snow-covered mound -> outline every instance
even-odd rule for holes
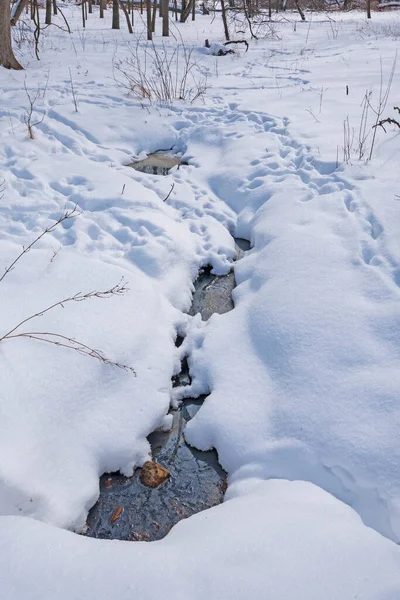
[[[150,543],[111,542],[83,538],[28,519],[4,516],[1,533],[0,572],[3,597],[9,600],[55,600],[79,600],[85,598],[130,600],[134,597],[149,600],[159,597],[198,600],[236,600],[271,597],[275,600],[351,600],[397,600],[400,595],[400,548],[365,526],[351,509],[311,484],[303,482],[272,481],[252,484],[249,489],[220,506],[206,511],[178,524],[163,541]]]

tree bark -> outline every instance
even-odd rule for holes
[[[181,13],[180,22],[184,22],[183,17],[184,13],[186,10],[186,0],[181,0]]]
[[[197,1],[193,0],[192,11],[192,21],[195,21],[196,7],[196,2]]]
[[[46,25],[50,25],[52,21],[52,0],[46,0],[46,10],[45,23]]]
[[[303,22],[304,20],[305,22],[305,15],[299,3],[299,0],[295,0],[295,4],[298,11]]]
[[[99,1],[100,15],[99,13],[100,18],[104,18],[104,0],[99,0]]]
[[[370,19],[371,19],[371,0],[367,0],[367,18]]]
[[[151,0],[146,0],[146,6],[147,26],[147,40],[151,41],[152,39],[152,15],[151,4]]]
[[[230,39],[229,31],[228,27],[226,11],[225,4],[224,0],[221,0],[221,6],[223,23],[225,36],[226,41],[229,41]]]
[[[162,36],[169,37],[169,0],[160,0],[162,5]]]
[[[12,10],[11,13],[11,25],[15,26],[17,22],[24,9],[24,8],[27,4],[28,0],[18,0],[14,5]],[[0,0],[1,3],[4,0]]]
[[[10,12],[10,5],[9,0],[0,0],[0,65],[8,69],[22,70],[22,67],[17,60],[14,55],[12,47],[11,35]]]
[[[112,25],[112,29],[120,29],[119,7],[119,0],[113,0],[113,6]]]
[[[53,14],[56,15],[58,14],[58,9],[56,0],[53,0]]]
[[[124,2],[120,1],[119,3],[124,13],[126,20],[129,33],[133,34],[133,29],[130,21],[129,14],[125,5]]]
[[[93,13],[92,0],[88,0],[88,5],[89,13],[91,14]]]
[[[154,0],[154,3],[152,15],[152,21],[151,25],[152,33],[155,33],[156,20],[157,12],[157,0]]]

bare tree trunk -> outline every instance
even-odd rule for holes
[[[299,3],[299,0],[295,0],[295,4],[298,11],[303,22],[304,20],[305,22],[305,15]]]
[[[112,25],[112,29],[120,29],[119,7],[119,0],[113,0],[113,6]]]
[[[157,0],[154,0],[154,3],[152,15],[152,20],[151,25],[152,33],[155,33],[155,29],[157,12]]]
[[[119,3],[124,13],[126,20],[129,33],[133,34],[132,24],[131,26],[129,15],[126,7],[124,2],[120,1]]]
[[[268,0],[268,12],[269,20],[273,19],[272,18],[272,0]]]
[[[82,0],[81,9],[82,7],[82,25],[84,29],[86,27],[85,12],[85,0]]]
[[[93,12],[92,4],[92,0],[88,0],[88,10],[91,15]]]
[[[10,5],[9,0],[0,0],[0,65],[8,69],[13,69],[20,70],[22,67],[17,60],[14,55],[12,47],[10,19]]]
[[[181,0],[181,14],[180,21],[184,23],[183,16],[186,10],[186,0]]]
[[[169,35],[169,0],[161,0],[162,8],[163,21],[162,30],[162,35],[166,37],[170,36]]]
[[[152,15],[151,4],[151,0],[146,0],[146,6],[147,26],[147,38],[150,42],[152,39]]]
[[[181,15],[181,19],[179,20],[183,23],[186,22],[188,18],[192,11],[193,3],[194,5],[195,0],[189,0],[189,2],[185,5],[185,9],[182,9]]]
[[[142,15],[143,13],[143,0],[140,0],[140,11]]]
[[[195,21],[196,6],[196,2],[197,1],[193,0],[192,11],[192,21]]]
[[[229,30],[228,27],[226,11],[225,5],[225,1],[223,0],[221,0],[221,6],[223,23],[225,35],[226,42],[230,40]]]
[[[56,0],[53,0],[53,14],[56,15],[58,14],[58,9]]]
[[[11,25],[15,25],[23,11],[24,7],[28,5],[27,4],[28,0],[18,0],[14,5],[11,12]],[[0,0],[1,3],[3,1],[1,0]]]
[[[371,0],[367,0],[367,18],[370,19],[371,17]]]
[[[104,18],[104,0],[99,0],[100,16],[99,14],[100,18]]]
[[[175,17],[175,21],[178,21],[178,13],[177,0],[174,0],[174,7]]]
[[[45,23],[46,25],[50,25],[52,21],[52,0],[46,0],[46,10]]]

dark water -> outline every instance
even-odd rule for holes
[[[178,521],[222,502],[226,486],[226,474],[219,464],[216,451],[201,452],[191,447],[185,442],[184,433],[185,426],[201,407],[205,397],[197,399],[187,399],[178,410],[172,411],[173,425],[171,432],[156,431],[147,438],[151,445],[153,460],[167,469],[171,475],[169,479],[156,488],[145,487],[140,481],[140,469],[136,470],[132,477],[127,478],[117,473],[103,475],[100,481],[100,498],[88,515],[86,534],[91,537],[126,540],[161,540]],[[191,314],[201,313],[203,321],[207,319],[215,312],[222,314],[233,308],[232,291],[235,285],[233,273],[223,277],[214,277],[206,268],[196,281]],[[172,380],[175,388],[190,384],[190,374],[184,358],[181,373]],[[239,258],[249,247],[248,241],[236,240]]]

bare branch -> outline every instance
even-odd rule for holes
[[[44,230],[35,240],[26,247],[24,247],[22,251],[16,258],[9,266],[5,268],[5,272],[3,274],[0,278],[0,282],[5,278],[8,273],[14,269],[17,262],[26,254],[31,250],[31,248],[47,234],[53,232],[57,226],[61,224],[62,222],[79,216],[82,213],[76,204],[71,210],[66,210],[60,218],[55,222]]]
[[[100,351],[90,347],[73,338],[50,332],[27,332],[8,336],[7,339],[27,338],[48,343],[61,347],[74,350],[80,354],[89,357],[97,359],[107,365],[113,366],[126,371],[130,372],[136,376],[135,370],[129,366],[109,359]]]
[[[79,292],[72,296],[57,302],[30,316],[20,322],[0,338],[0,342],[11,337],[14,332],[27,322],[42,316],[58,306],[64,308],[64,305],[70,302],[81,302],[92,298],[107,299],[114,295],[122,295],[130,289],[127,286],[123,284],[123,277],[118,284],[107,290],[103,291],[93,291],[85,293]]]
[[[384,126],[386,124],[391,124],[396,125],[399,129],[400,127],[400,123],[396,120],[392,118],[389,117],[380,121],[376,124],[373,127],[374,130],[377,127],[382,127],[386,134],[386,130]]]

